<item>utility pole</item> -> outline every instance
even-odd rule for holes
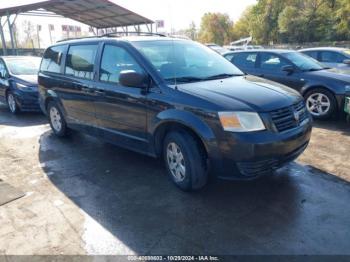
[[[38,45],[38,49],[40,49],[40,37],[39,32],[40,30],[39,29],[40,25],[37,25],[37,37]]]

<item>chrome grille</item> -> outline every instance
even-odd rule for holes
[[[299,126],[308,118],[308,114],[304,101],[301,101],[291,106],[272,111],[270,114],[273,122],[276,128],[279,132],[283,132],[294,128]]]

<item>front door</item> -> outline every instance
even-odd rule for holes
[[[146,90],[138,87],[128,87],[122,86],[119,82],[119,76],[121,71],[128,70],[132,70],[142,74],[144,71],[134,57],[123,47],[116,44],[105,44],[103,48],[100,64],[98,79],[96,83],[96,90],[97,98],[95,101],[95,107],[98,124],[102,130],[106,139],[114,143],[141,151],[146,151],[148,146],[146,132],[147,119],[146,102],[147,98],[146,94]]]
[[[297,70],[294,72],[287,72],[283,71],[283,66],[294,66],[288,61],[282,57],[272,53],[262,52],[259,56],[257,69],[258,75],[265,78],[282,84],[297,90],[300,90],[303,85],[304,85],[304,81],[301,77]]]

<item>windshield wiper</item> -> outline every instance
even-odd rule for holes
[[[202,78],[192,76],[183,76],[185,77],[181,77],[175,78],[176,77],[164,79],[167,81],[179,82],[183,83],[196,82],[205,80]]]
[[[219,74],[211,76],[204,78],[204,80],[209,80],[222,79],[231,77],[236,76],[242,76],[245,74],[229,74],[225,73],[223,74]]]
[[[316,71],[320,71],[324,69],[325,68],[310,68],[312,69],[305,70],[303,71],[311,72]]]

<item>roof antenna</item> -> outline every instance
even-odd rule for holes
[[[175,87],[173,87],[177,90],[178,90],[177,83],[177,75],[175,61],[175,51],[174,38],[172,36],[173,26],[172,11],[171,7],[171,3],[169,3],[168,8],[169,8],[170,26],[170,35],[172,43],[172,49],[173,55],[172,54],[173,65],[174,81]]]

